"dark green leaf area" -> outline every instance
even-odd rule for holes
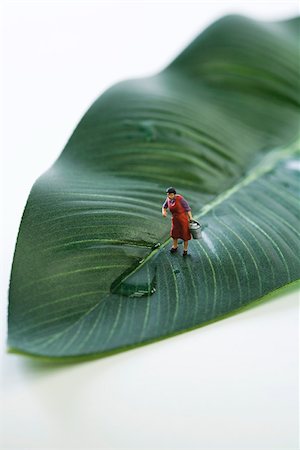
[[[18,347],[20,342],[27,352],[57,356],[98,353],[168,335],[207,322],[243,306],[267,293],[299,278],[299,213],[297,194],[300,161],[293,156],[277,164],[275,168],[224,199],[203,216],[203,240],[190,240],[189,251],[190,255],[185,259],[181,257],[182,245],[178,254],[170,255],[168,245],[151,250],[147,247],[113,243],[106,245],[87,239],[80,243],[46,248],[41,245],[40,254],[43,260],[37,254],[37,264],[30,278],[14,292],[15,303],[14,314],[15,322],[11,321],[11,345]],[[132,275],[123,272],[131,260]],[[143,263],[143,257],[148,255],[148,260]],[[20,261],[22,269],[25,261]],[[31,268],[27,268],[30,277]]]

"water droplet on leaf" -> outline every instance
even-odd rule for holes
[[[140,122],[138,127],[139,131],[142,131],[144,137],[147,142],[152,142],[156,140],[157,138],[157,130],[152,121],[148,120],[145,120]]]

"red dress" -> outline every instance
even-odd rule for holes
[[[172,225],[170,233],[170,236],[175,239],[181,238],[186,241],[191,239],[191,234],[189,230],[189,219],[186,211],[181,202],[182,196],[178,194],[175,197],[175,201],[173,204],[168,197],[167,201],[168,207],[172,215]]]

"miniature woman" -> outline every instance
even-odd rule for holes
[[[162,207],[162,215],[166,218],[168,207],[172,215],[172,225],[170,235],[173,239],[173,245],[169,252],[176,253],[178,246],[178,238],[183,239],[184,243],[184,247],[183,256],[187,256],[188,242],[191,238],[191,234],[189,230],[189,220],[193,220],[192,216],[191,209],[187,202],[182,195],[176,194],[176,190],[172,187],[169,187],[166,191],[167,197]]]

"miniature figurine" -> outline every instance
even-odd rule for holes
[[[176,190],[172,187],[169,187],[166,191],[167,197],[162,207],[162,213],[163,217],[167,217],[167,209],[169,209],[172,214],[172,225],[170,235],[173,239],[173,245],[169,252],[176,253],[178,246],[178,238],[183,239],[184,245],[183,256],[187,256],[188,242],[192,238],[189,228],[189,220],[192,221],[193,220],[192,216],[191,209],[187,202],[182,195],[176,194]]]

